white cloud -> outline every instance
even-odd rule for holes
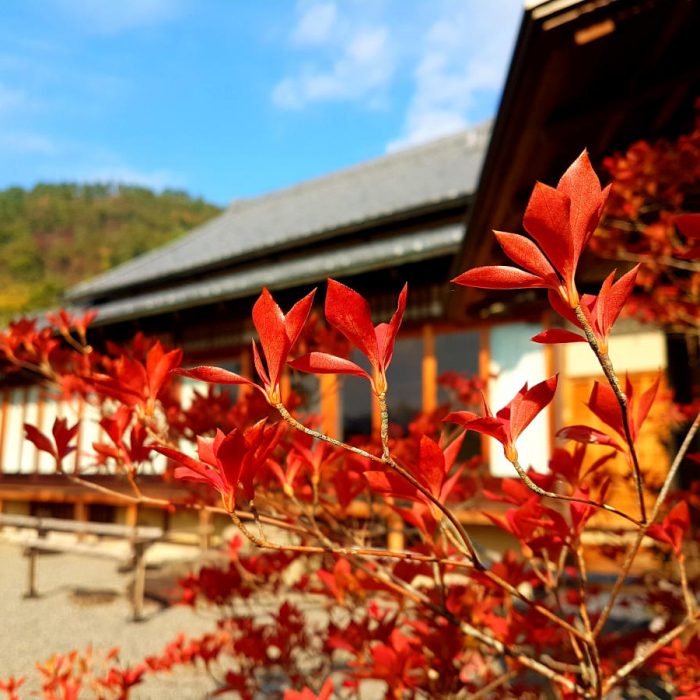
[[[0,133],[0,153],[10,153],[22,155],[32,155],[51,156],[60,152],[61,146],[57,141],[52,138],[42,134],[25,131],[12,131],[2,130]]]
[[[314,102],[364,100],[369,104],[375,106],[381,103],[382,92],[392,78],[395,67],[394,50],[389,31],[381,24],[367,22],[360,17],[340,16],[334,4],[326,2],[301,2],[299,6],[301,16],[291,32],[292,44],[316,49],[314,56],[292,75],[285,77],[276,84],[272,91],[272,102],[279,107],[289,109],[300,109]]]
[[[4,85],[0,83],[0,114],[11,111],[26,105],[27,101],[26,96],[23,91]]]
[[[166,170],[143,171],[126,165],[105,165],[101,166],[89,166],[75,169],[69,178],[85,182],[106,182],[142,186],[158,191],[170,188],[181,188],[185,185],[183,179],[173,172]]]
[[[334,2],[313,2],[304,8],[302,15],[292,33],[292,42],[299,45],[313,45],[325,43],[331,35],[337,16],[337,9]]]
[[[434,19],[422,42],[421,53],[414,72],[415,88],[406,113],[400,136],[388,144],[387,150],[391,151],[433,139],[456,131],[474,123],[473,115],[483,94],[496,95],[501,89],[513,45],[516,26],[522,13],[521,3],[514,0],[491,0],[487,3],[472,0],[458,3],[454,0],[444,0],[440,6],[440,16]]]
[[[108,35],[139,28],[159,24],[173,19],[181,14],[182,9],[182,0],[57,0],[58,6],[75,21],[79,22],[82,29],[87,32]]]

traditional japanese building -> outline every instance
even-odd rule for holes
[[[502,261],[489,229],[516,231],[535,179],[554,184],[567,165],[587,146],[596,166],[602,157],[635,141],[679,134],[691,124],[693,99],[700,93],[700,57],[694,45],[700,23],[700,5],[689,1],[635,0],[550,0],[528,3],[496,121],[260,197],[234,201],[221,215],[176,241],[74,287],[67,297],[71,306],[98,310],[95,331],[100,337],[123,341],[142,329],[184,349],[187,363],[209,363],[250,372],[251,308],[263,285],[269,288],[284,309],[316,285],[322,303],[325,278],[336,278],[366,295],[379,321],[391,315],[403,282],[409,282],[409,305],[390,371],[389,409],[399,424],[420,409],[432,410],[442,398],[436,380],[447,369],[490,376],[489,399],[496,408],[510,399],[525,379],[534,382],[558,371],[568,379],[553,408],[543,413],[523,437],[521,451],[527,463],[545,469],[557,427],[588,418],[581,403],[600,369],[582,346],[546,347],[530,343],[530,337],[552,322],[544,296],[533,290],[511,293],[490,293],[453,287],[448,280],[467,268]],[[48,471],[51,466],[22,437],[22,422],[50,423],[59,409],[42,400],[39,388],[24,386],[4,391],[0,440],[0,501],[67,500],[80,509],[99,496],[75,492],[72,498]],[[358,381],[324,377],[314,389],[330,433],[338,436],[376,425],[369,390]],[[667,366],[667,340],[661,329],[622,324],[610,347],[618,369],[645,385]],[[662,474],[668,466],[668,456],[653,423],[643,449]],[[511,468],[496,449],[488,456],[494,476],[511,475]],[[601,280],[601,266],[591,262],[588,283]],[[88,452],[95,434],[81,433],[81,451]]]

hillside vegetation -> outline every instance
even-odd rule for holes
[[[49,307],[58,303],[64,289],[170,240],[199,225],[219,212],[218,207],[179,191],[154,192],[143,187],[103,184],[39,184],[29,191],[16,186],[0,192],[0,318],[4,321],[20,312]]]

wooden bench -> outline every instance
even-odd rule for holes
[[[163,538],[162,528],[152,527],[139,527],[51,518],[41,518],[0,514],[0,526],[36,530],[37,536],[21,542],[28,560],[28,586],[26,597],[37,597],[36,580],[36,557],[41,552],[56,552],[116,560],[122,564],[132,566],[134,571],[132,597],[133,621],[142,620],[145,585],[145,553],[150,546]],[[53,532],[71,533],[80,536],[89,535],[116,540],[126,540],[130,546],[129,554],[111,551],[100,546],[100,540],[94,543],[76,542],[63,542],[59,540],[47,539],[47,534]]]

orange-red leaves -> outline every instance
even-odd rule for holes
[[[29,424],[24,424],[25,435],[26,439],[33,443],[38,450],[46,452],[52,456],[56,461],[58,470],[60,469],[62,460],[77,449],[75,445],[69,444],[77,434],[80,426],[79,422],[69,428],[65,418],[56,418],[52,428],[52,432],[53,442],[35,427]]]
[[[624,452],[628,450],[621,408],[614,392],[609,385],[595,382],[593,387],[587,405],[591,412],[616,433],[616,436],[610,436],[587,426],[579,425],[565,427],[556,434],[559,437],[583,443],[607,445],[613,447],[618,451]],[[654,382],[642,393],[638,395],[628,376],[625,383],[625,393],[627,397],[629,425],[630,434],[634,442],[647,416],[658,391],[660,380],[660,373]]]
[[[676,556],[680,556],[682,552],[682,543],[684,538],[690,527],[690,517],[688,505],[685,501],[681,501],[674,506],[669,512],[661,524],[655,524],[650,526],[647,531],[647,535],[658,541],[670,544],[673,549]]]
[[[188,378],[210,383],[234,385],[240,384],[255,385],[252,381],[242,376],[230,371],[220,368],[212,366],[198,366],[188,369],[175,369],[174,374]]]
[[[495,416],[487,415],[483,417],[477,417],[474,413],[466,411],[454,412],[448,415],[444,420],[462,425],[468,430],[488,435],[501,442],[504,447],[504,451],[508,459],[517,459],[517,453],[515,449],[515,442],[519,436],[542,410],[550,403],[555,393],[558,379],[556,375],[530,388],[526,384],[506,406],[499,410]]]
[[[502,249],[511,260],[544,281],[550,286],[556,288],[559,284],[559,280],[555,271],[550,263],[540,249],[532,240],[517,234],[493,231]]]
[[[359,294],[350,288],[330,278],[328,283],[325,306],[325,313],[327,321],[347,338],[351,344],[366,356],[374,368],[379,365],[379,351],[375,332],[371,317],[371,312],[368,302]]]
[[[370,307],[366,300],[359,294],[350,288],[329,278],[326,298],[325,311],[327,321],[337,330],[358,350],[367,357],[372,367],[374,376],[371,376],[356,364],[348,360],[325,353],[313,352],[290,363],[294,368],[307,372],[342,374],[350,374],[369,378],[375,393],[384,393],[386,389],[386,369],[390,364],[396,339],[406,305],[407,289],[406,284],[400,293],[396,310],[389,323],[379,324],[375,327],[372,323]]]
[[[352,361],[322,352],[312,352],[288,363],[294,368],[304,372],[322,374],[346,374],[359,376],[371,379],[366,371]]]
[[[286,690],[284,694],[284,700],[330,700],[334,691],[334,687],[331,679],[327,679],[317,695],[306,686],[302,691]]]
[[[580,256],[597,225],[610,189],[601,190],[599,181],[584,151],[563,175],[556,189],[538,182],[530,198],[523,220],[524,227],[537,244],[521,236],[498,232],[496,236],[504,251],[511,259],[527,271],[501,266],[475,268],[464,273],[453,280],[456,284],[494,289],[546,287],[556,292],[570,308],[575,308],[579,300],[574,278]]]
[[[123,354],[116,364],[112,376],[92,376],[91,380],[97,390],[104,395],[110,396],[131,407],[140,406],[147,415],[151,415],[155,407],[155,403],[170,373],[180,364],[182,357],[182,350],[178,349],[166,353],[158,340],[147,353],[145,367],[142,362]]]
[[[253,321],[259,336],[268,371],[262,373],[258,370],[265,384],[269,394],[279,394],[279,383],[282,371],[288,357],[289,352],[296,342],[309,314],[315,293],[315,289],[295,304],[286,316],[282,312],[267,289],[265,287],[253,308]]]
[[[210,366],[201,366],[186,370],[179,370],[175,372],[181,376],[211,383],[241,385],[251,386],[262,392],[270,403],[274,405],[280,402],[280,379],[289,354],[299,337],[311,309],[315,293],[315,289],[297,302],[285,316],[268,290],[264,288],[253,308],[253,321],[259,336],[262,349],[262,358],[255,341],[252,346],[254,364],[263,386],[261,387],[245,377],[221,368]]]
[[[580,306],[601,349],[606,353],[608,348],[608,341],[612,328],[634,288],[637,274],[641,266],[637,265],[621,277],[617,282],[613,282],[615,270],[603,282],[599,295],[584,294],[580,299]],[[570,331],[557,329],[552,329],[541,332],[531,339],[535,342],[551,344],[557,343],[580,342],[587,342],[585,337]],[[549,299],[551,306],[564,318],[579,328],[583,328],[573,310],[561,300],[559,296],[550,290]]]
[[[465,286],[470,286],[488,289],[542,288],[547,286],[543,279],[538,276],[510,266],[485,266],[471,269],[454,278],[452,282]]]
[[[236,491],[240,488],[245,499],[250,502],[254,497],[253,480],[258,471],[264,466],[279,441],[283,424],[268,427],[263,419],[243,432],[235,428],[226,435],[219,430],[214,438],[198,438],[198,451],[199,461],[175,449],[161,445],[152,446],[155,450],[182,465],[175,470],[175,478],[211,484],[220,494],[225,507],[230,513],[235,509]]]
[[[571,200],[565,193],[537,181],[530,198],[523,219],[523,225],[526,230],[538,244],[544,253],[558,272],[564,278],[571,273],[571,253],[570,228]]]

